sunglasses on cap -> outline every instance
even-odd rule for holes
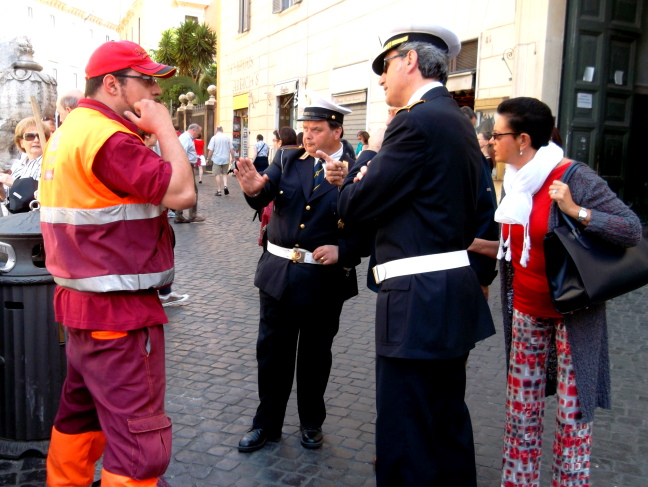
[[[134,78],[144,80],[147,85],[149,86],[153,86],[156,84],[157,80],[155,77],[147,75],[116,75],[112,75],[118,78]]]

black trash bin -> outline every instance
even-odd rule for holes
[[[0,458],[16,459],[29,450],[46,454],[66,372],[65,339],[62,327],[54,321],[53,298],[55,286],[53,276],[45,269],[43,242],[40,226],[40,216],[38,210],[0,218],[0,376]]]

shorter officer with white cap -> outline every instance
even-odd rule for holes
[[[278,441],[281,436],[286,407],[297,367],[297,397],[302,445],[306,448],[319,448],[323,443],[322,425],[326,416],[324,397],[332,362],[331,346],[339,327],[339,318],[344,301],[357,294],[357,281],[354,267],[360,262],[357,242],[341,224],[337,211],[337,188],[326,181],[321,159],[315,155],[318,150],[340,161],[354,161],[345,152],[340,140],[344,116],[351,111],[315,94],[311,94],[311,102],[303,114],[304,147],[286,148],[280,161],[276,160],[260,175],[250,160],[240,158],[235,174],[250,206],[259,212],[274,199],[274,211],[267,228],[267,250],[260,257],[254,283],[259,288],[261,307],[257,347],[258,381],[260,403],[251,428],[239,442],[239,451],[251,452],[262,448],[267,441]]]
[[[476,487],[476,472],[471,421],[464,398],[466,380],[465,361],[477,342],[495,334],[489,309],[475,272],[471,269],[466,250],[475,237],[477,223],[476,204],[481,173],[481,155],[472,127],[444,86],[448,72],[448,60],[459,53],[460,41],[456,34],[442,26],[410,23],[393,29],[385,36],[381,51],[372,64],[390,106],[401,107],[387,128],[380,152],[363,151],[341,187],[338,209],[347,229],[354,230],[372,222],[376,224],[375,254],[378,265],[374,269],[375,278],[380,287],[377,298],[376,325],[377,416],[376,425],[376,475],[378,487],[401,485]],[[363,162],[372,159],[362,179],[353,181]],[[335,161],[330,161],[331,172],[340,170]]]

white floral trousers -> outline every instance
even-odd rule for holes
[[[552,487],[589,487],[589,477],[592,423],[578,423],[581,415],[574,370],[571,361],[571,352],[563,319],[551,318],[539,318],[522,313],[514,309],[512,328],[512,341],[507,384],[506,419],[503,454],[502,487],[538,487],[542,447],[543,420],[545,407],[546,363],[551,340],[555,329],[555,335],[558,363],[558,403],[556,417],[556,431],[553,448],[553,472]]]

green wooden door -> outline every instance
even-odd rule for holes
[[[587,163],[606,179],[612,188],[623,198],[626,184],[634,91],[634,83],[637,61],[638,41],[641,35],[641,16],[646,0],[568,0],[559,127],[565,141],[566,156]]]

